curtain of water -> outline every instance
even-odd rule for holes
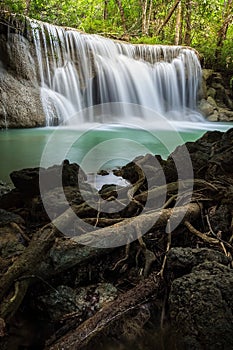
[[[76,124],[80,124],[84,122],[81,111],[85,108],[93,105],[111,102],[123,102],[137,104],[150,108],[170,119],[177,120],[202,120],[196,109],[197,92],[201,77],[201,69],[199,61],[194,51],[180,46],[166,46],[134,45],[117,42],[95,35],[84,34],[77,31],[54,26],[49,24],[32,21],[31,25],[39,69],[39,77],[41,84],[41,96],[47,120],[47,125],[52,125],[64,122],[69,124],[72,118],[72,123],[76,120],[73,116],[77,114]],[[94,116],[89,116],[90,121]]]

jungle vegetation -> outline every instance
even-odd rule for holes
[[[195,47],[203,57],[205,67],[214,68],[233,74],[233,0],[174,0],[170,1],[164,0],[63,0],[0,0],[1,7],[11,12],[21,14],[57,25],[73,27],[86,32],[104,35],[116,39],[129,41],[133,43],[184,45]]]

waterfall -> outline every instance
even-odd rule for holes
[[[140,105],[149,108],[171,120],[201,121],[202,117],[196,110],[197,93],[201,78],[201,67],[197,56],[193,50],[180,46],[144,45],[134,45],[115,41],[96,35],[85,34],[72,29],[59,27],[35,21],[30,21],[38,65],[38,71],[41,88],[41,97],[48,126],[63,123],[68,124],[74,121],[73,115],[77,114],[77,125],[90,121],[93,116],[89,116],[89,120],[83,120],[81,111],[88,107],[111,102],[117,102]],[[122,118],[127,118],[123,113]]]

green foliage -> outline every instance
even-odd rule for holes
[[[21,0],[5,0],[3,5],[12,12],[15,13],[20,13],[22,14],[25,10],[26,6],[26,2]]]
[[[4,0],[4,4],[11,12],[25,14],[32,18],[48,22],[57,25],[73,27],[89,33],[97,33],[114,37],[126,39],[134,43],[157,44],[174,44],[175,33],[177,33],[178,8],[174,11],[166,24],[158,34],[158,29],[164,21],[176,1],[155,0],[147,1],[147,8],[144,8],[146,2],[137,0],[123,0],[119,1],[113,0],[29,0]],[[217,48],[218,37],[218,33],[224,21],[225,13],[233,11],[229,0],[181,0],[181,17],[179,25],[179,44],[186,45],[185,37],[187,29],[187,22],[190,21],[191,46],[197,49],[204,58],[204,63],[206,67],[213,67],[216,63],[215,57],[217,49],[221,51],[218,57],[218,66],[223,70],[228,70],[233,72],[233,25],[231,20],[229,25],[226,37],[221,45]],[[143,29],[143,13],[145,13],[147,26],[146,35]],[[188,20],[188,4],[191,3],[191,15]],[[122,10],[125,20],[123,24]],[[118,4],[121,3],[122,11]]]

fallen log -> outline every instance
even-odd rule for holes
[[[119,296],[115,301],[109,303],[102,309],[95,314],[95,315],[88,319],[75,329],[69,332],[54,344],[45,348],[48,350],[57,350],[62,349],[66,350],[71,349],[85,349],[90,347],[93,348],[92,344],[96,344],[96,340],[102,335],[108,336],[109,331],[113,329],[114,323],[124,322],[124,319],[134,310],[147,302],[149,297],[155,298],[162,285],[163,281],[161,277],[158,273],[152,273],[147,279],[143,280],[133,288]]]

